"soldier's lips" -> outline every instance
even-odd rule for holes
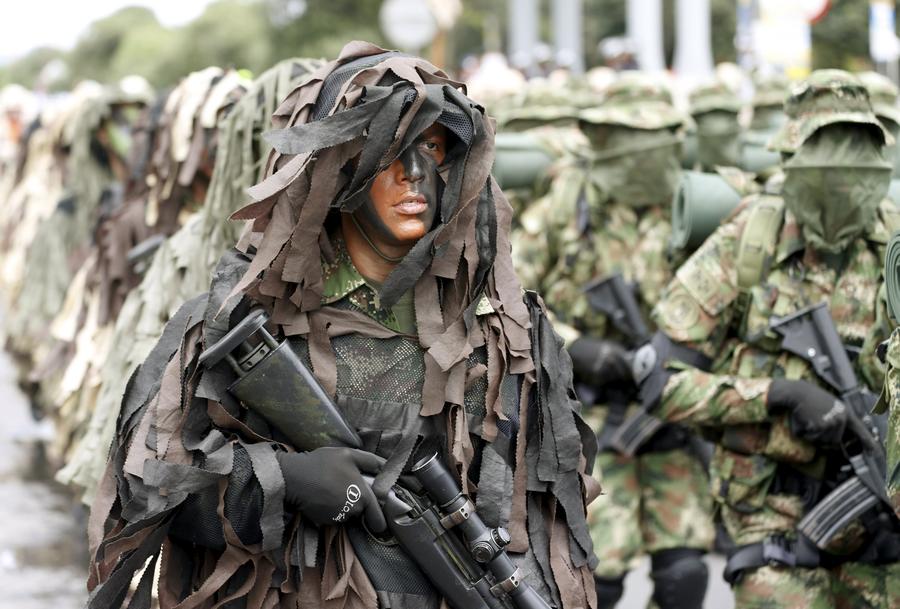
[[[418,215],[424,213],[428,208],[428,206],[424,196],[414,196],[403,200],[392,207],[399,215]]]

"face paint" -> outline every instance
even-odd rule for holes
[[[376,176],[372,183],[366,200],[353,215],[353,220],[376,251],[385,258],[382,246],[411,246],[430,230],[440,204],[441,178],[437,170],[444,159],[446,147],[446,132],[443,126],[435,124],[421,134],[391,165]]]

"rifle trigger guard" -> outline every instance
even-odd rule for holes
[[[449,530],[467,520],[475,510],[475,507],[470,500],[467,500],[461,507],[441,518],[440,523],[445,529]]]
[[[521,572],[519,568],[516,568],[514,572],[506,579],[492,586],[490,590],[495,596],[499,596],[503,593],[510,593],[519,587],[521,580]]]

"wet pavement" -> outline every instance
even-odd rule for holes
[[[29,403],[16,384],[14,367],[8,355],[0,350],[0,403],[4,409],[0,424],[0,609],[75,609],[83,606],[87,596],[85,588],[87,553],[85,532],[86,512],[71,494],[54,482],[43,449],[42,438],[47,438],[52,431],[32,418]]]

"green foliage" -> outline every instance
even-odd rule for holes
[[[379,23],[379,11],[382,0],[306,0],[300,4],[305,5],[305,9],[300,16],[280,24],[272,24],[271,39],[273,52],[272,63],[281,59],[298,56],[334,58],[347,41],[354,40],[364,40],[384,46],[389,46],[381,33]],[[277,15],[285,10],[285,5],[297,5],[297,0],[267,0],[270,15]]]
[[[33,50],[18,60],[0,68],[0,86],[12,83],[18,83],[29,88],[34,88],[39,75],[44,66],[55,60],[63,59],[65,53],[60,50],[48,47],[40,47]]]
[[[154,13],[149,9],[142,7],[126,7],[105,18],[99,20],[90,25],[86,33],[81,37],[73,50],[68,54],[67,61],[73,82],[88,78],[100,80],[109,79],[109,68],[124,40],[130,36],[132,32],[147,28],[161,27]]]
[[[247,68],[255,72],[261,72],[272,64],[269,22],[265,12],[259,3],[240,0],[221,0],[208,6],[201,16],[180,30],[176,54],[183,60],[181,74],[213,65],[224,67]]]

